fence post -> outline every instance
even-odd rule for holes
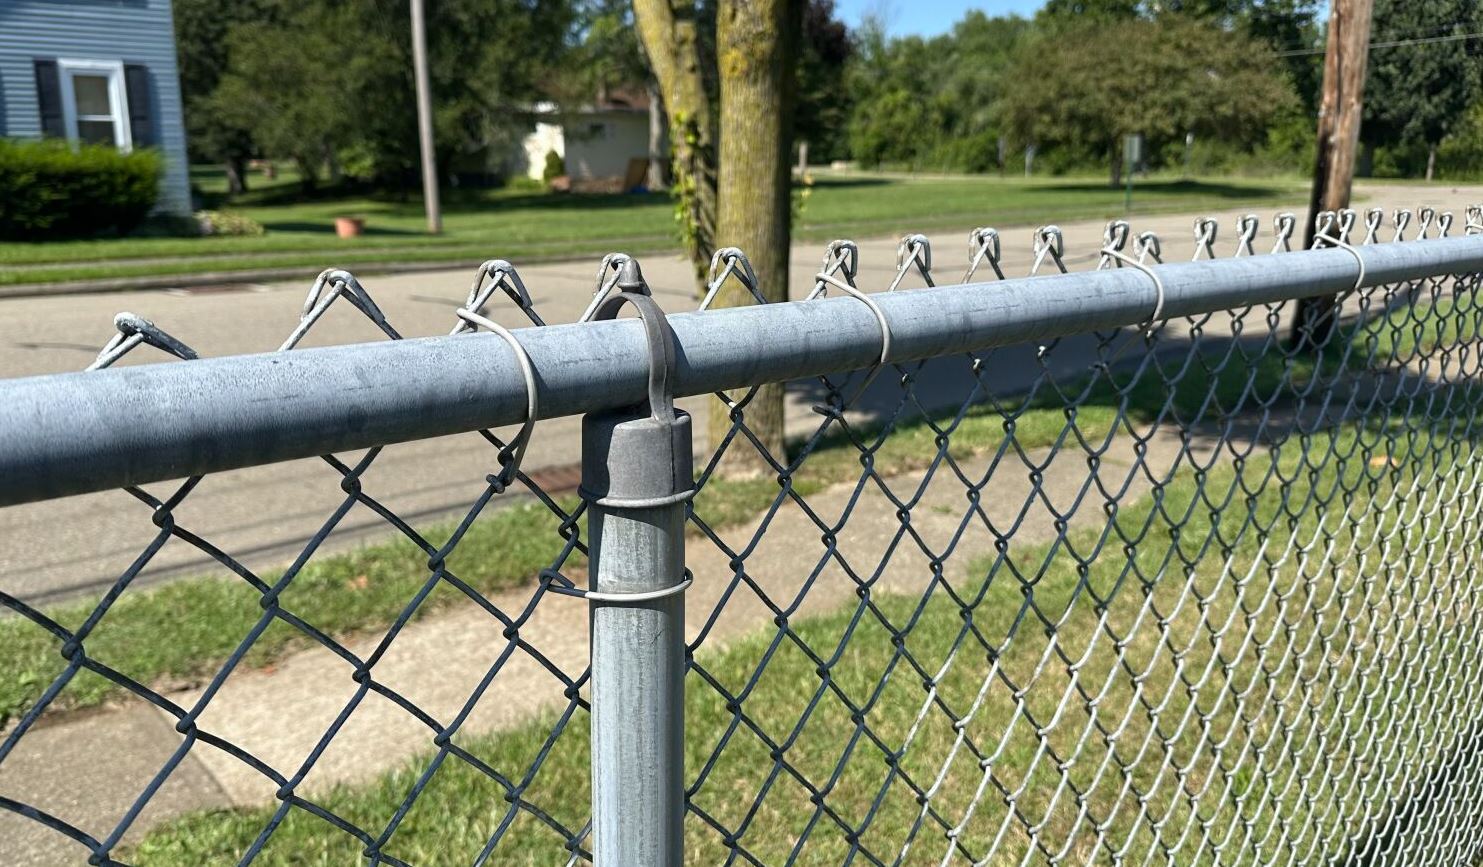
[[[589,547],[592,737],[591,741],[593,854],[599,867],[677,867],[683,863],[684,782],[684,590],[690,584],[684,557],[685,505],[693,492],[691,425],[689,416],[673,409],[674,336],[649,294],[635,261],[624,264],[616,293],[599,306],[594,319],[613,318],[624,303],[634,304],[644,322],[650,350],[649,404],[583,417],[582,494],[589,504]]]

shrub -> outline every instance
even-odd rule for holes
[[[548,184],[555,178],[566,174],[563,157],[554,150],[549,150],[545,157],[542,177],[544,182]]]
[[[27,141],[0,139],[0,238],[26,240],[93,235],[105,232],[126,232],[138,226],[149,214],[157,198],[162,165],[159,155],[149,150],[125,154],[108,145],[73,146],[57,140]]]
[[[207,236],[260,236],[266,233],[262,224],[242,214],[224,211],[201,210],[195,213],[194,218],[199,228],[199,234]]]

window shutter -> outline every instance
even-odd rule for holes
[[[56,60],[36,59],[34,63],[38,103],[42,136],[65,137],[66,131],[62,105],[59,70]]]
[[[124,67],[125,86],[131,137],[135,147],[148,147],[157,144],[152,116],[152,104],[148,69],[143,65],[127,63]]]

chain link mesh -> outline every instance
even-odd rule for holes
[[[838,291],[868,304],[883,328],[879,366],[789,387],[817,415],[777,454],[748,422],[757,390],[719,395],[731,422],[702,461],[691,515],[687,708],[687,854],[690,864],[1476,864],[1483,851],[1483,733],[1474,697],[1480,692],[1478,381],[1478,273],[1345,292],[1332,330],[1291,339],[1292,304],[1259,305],[1116,330],[909,364],[890,363],[890,326],[867,292],[935,284],[929,239],[907,235],[889,283],[862,287],[859,248],[846,240],[829,245],[809,299]],[[588,860],[586,653],[552,649],[567,631],[585,631],[585,607],[569,597],[585,584],[584,503],[546,487],[519,460],[526,431],[512,439],[475,431],[491,447],[484,489],[451,527],[432,537],[377,498],[366,476],[383,450],[323,459],[344,497],[288,568],[262,575],[176,518],[200,477],[152,493],[130,487],[158,532],[80,623],[65,623],[3,591],[0,604],[46,637],[62,666],[5,727],[0,765],[59,709],[79,678],[104,678],[124,703],[148,704],[172,719],[179,743],[114,824],[91,828],[0,791],[0,808],[70,840],[76,858],[94,864],[159,863],[570,863]],[[190,545],[218,563],[261,612],[191,700],[123,670],[89,643],[164,545]],[[207,709],[271,630],[336,656],[352,695],[297,763],[275,763],[212,729]],[[296,612],[295,585],[350,510],[369,510],[425,558],[423,582],[371,643],[349,641]],[[500,643],[461,706],[434,713],[378,666],[435,596],[492,624]],[[364,705],[389,701],[422,730],[422,753],[368,790],[313,786],[316,766]],[[141,815],[190,753],[218,751],[266,781],[265,807],[136,827]],[[515,496],[540,505],[551,557],[525,584],[495,592],[457,558],[468,532]],[[1324,214],[1315,246],[1342,247],[1448,235],[1452,216],[1396,213]],[[279,349],[290,352],[331,309],[349,306],[394,341],[399,335],[354,275],[326,270],[310,290],[301,321]],[[1264,242],[1255,216],[1240,219],[1229,242],[1212,219],[1194,224],[1193,259],[1289,250],[1296,221],[1281,214]],[[487,306],[505,299],[544,326],[515,267],[494,259],[481,266],[452,332],[477,331]],[[1090,267],[1148,270],[1165,257],[1159,237],[1112,222]],[[186,361],[196,353],[146,320],[123,313],[93,369],[146,345]],[[999,232],[972,231],[965,282],[1006,277]],[[702,309],[732,280],[763,301],[744,253],[718,251]],[[1069,270],[1060,229],[1034,231],[1031,274]],[[527,691],[542,693],[538,714],[480,729],[468,720]],[[623,255],[605,258],[586,318],[613,286]]]

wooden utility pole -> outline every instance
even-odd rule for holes
[[[1320,211],[1345,209],[1349,204],[1363,109],[1363,98],[1370,38],[1373,0],[1331,0],[1317,133],[1317,155],[1303,248],[1312,247],[1317,215]],[[1294,322],[1292,338],[1295,345],[1319,346],[1327,341],[1335,323],[1336,297],[1301,299]]]
[[[430,85],[427,60],[425,20],[423,0],[410,0],[411,13],[414,72],[422,174],[422,183],[427,221],[427,231],[432,234],[440,234],[442,227],[436,161],[434,149]]]

